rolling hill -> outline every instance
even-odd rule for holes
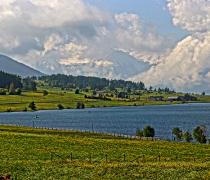
[[[44,74],[30,67],[16,61],[9,57],[4,55],[0,55],[0,71],[3,71],[9,73],[18,75],[23,77],[32,76],[40,76],[44,75]]]

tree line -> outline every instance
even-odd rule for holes
[[[7,73],[2,71],[0,71],[0,95],[6,95],[7,93],[7,92],[11,95],[20,95],[22,91],[22,90],[26,90],[35,91],[36,89],[36,85],[35,81],[31,78],[23,78],[23,79],[19,76],[12,74]]]
[[[107,88],[113,90],[117,88],[130,88],[136,90],[144,90],[145,88],[145,86],[143,82],[139,82],[137,83],[129,81],[121,80],[109,80],[105,78],[92,77],[80,76],[65,75],[61,74],[56,74],[58,75],[43,76],[38,78],[46,84],[51,87],[68,88],[77,88],[81,89],[90,88],[94,90],[96,89],[101,90]]]
[[[196,126],[198,127],[194,128],[192,133],[188,131],[182,131],[181,129],[177,127],[172,129],[172,134],[174,139],[172,140],[190,142],[194,140],[195,141],[202,144],[206,144],[208,139],[207,138],[207,128],[204,126]],[[151,137],[151,138],[155,137],[155,130],[154,128],[150,126],[147,126],[142,129],[144,130],[138,129],[136,131],[136,136],[143,137]]]

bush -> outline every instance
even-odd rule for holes
[[[177,127],[175,128],[173,128],[172,133],[174,136],[175,134],[176,140],[178,140],[178,141],[182,139],[182,130],[181,130]]]
[[[29,110],[25,107],[23,110],[23,112],[27,112]]]
[[[57,106],[59,110],[63,110],[64,108],[65,107],[61,104],[58,104]]]
[[[80,92],[79,88],[78,90],[77,88],[75,91],[75,94],[79,94]]]
[[[6,95],[6,93],[7,95],[6,90],[0,90],[0,95]]]
[[[5,111],[8,112],[12,112],[12,110],[13,109],[9,108]]]
[[[203,144],[206,144],[207,141],[205,133],[206,133],[206,127],[205,126],[201,127],[203,126],[199,126],[195,128],[193,132],[193,135],[196,141]]]
[[[22,91],[19,87],[18,90],[17,88],[15,92],[16,94],[17,95],[21,95],[22,93]]]
[[[182,138],[187,142],[191,142],[193,139],[191,133],[187,131],[187,132],[184,133]]]
[[[154,137],[155,136],[155,132],[154,128],[153,128],[150,126],[146,126],[143,131],[144,138],[145,137]]]
[[[36,105],[34,101],[30,103],[28,107],[33,111],[36,111]]]
[[[155,135],[155,129],[150,126],[146,126],[143,130],[139,129],[136,130],[136,136],[143,137],[154,137]]]
[[[77,102],[76,108],[79,109],[84,109],[85,108],[85,104],[82,102]]]
[[[43,96],[47,96],[49,94],[47,90],[44,90],[43,92]]]
[[[136,136],[143,137],[144,137],[143,131],[141,129],[137,129],[136,132]]]
[[[17,89],[13,91],[9,91],[9,95],[21,95],[22,94],[22,90],[19,88],[17,88]]]

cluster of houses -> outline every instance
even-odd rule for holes
[[[153,101],[168,101],[172,102],[177,101],[196,101],[198,100],[197,97],[187,94],[183,96],[177,96],[164,98],[163,96],[150,96],[148,99],[148,100]]]

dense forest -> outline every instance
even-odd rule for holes
[[[57,75],[45,76],[39,77],[39,80],[43,81],[46,84],[51,87],[70,88],[79,88],[81,89],[88,88],[101,90],[105,88],[113,89],[118,88],[128,88],[136,90],[144,90],[145,88],[145,86],[143,82],[135,83],[135,82],[120,80],[109,80],[104,78],[92,77],[79,76],[65,75],[59,74]]]
[[[15,88],[22,88],[22,85],[21,78],[18,76],[10,74],[0,71],[0,88],[3,88],[8,89],[11,85],[12,83],[14,87]]]
[[[0,88],[3,89],[7,89],[10,93],[11,94],[15,94],[15,90],[19,89],[26,90],[32,90],[32,91],[36,90],[36,84],[33,78],[25,78],[23,79],[19,76],[12,74],[6,73],[2,71],[0,71]],[[4,92],[3,94],[5,94]]]

